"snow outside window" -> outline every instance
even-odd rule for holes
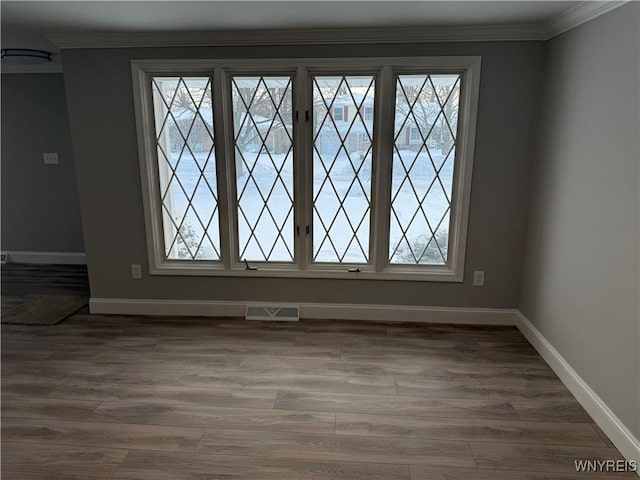
[[[313,127],[313,261],[361,264],[369,263],[372,146],[373,142],[373,119],[366,121],[360,113],[365,104],[372,104],[375,99],[375,77],[369,76],[316,76],[313,80],[313,105],[315,121]],[[341,123],[336,122],[335,111],[342,112],[347,109],[355,113],[353,117]],[[329,108],[337,102],[341,107]]]
[[[255,77],[232,77],[232,108],[234,123],[234,145],[236,173],[236,203],[238,223],[239,258],[251,261],[279,261],[290,262],[294,260],[294,243],[293,156],[292,77]]]
[[[391,212],[389,255],[390,262],[394,264],[424,264],[445,265],[447,261],[452,189],[460,93],[460,75],[399,75],[396,84],[396,90]],[[405,129],[410,130],[410,143],[406,143]]]
[[[205,77],[155,77],[152,83],[157,153],[164,239],[164,252],[167,259],[186,260],[220,260],[220,243],[217,194],[217,180],[215,162],[213,122],[213,107],[210,78]]]

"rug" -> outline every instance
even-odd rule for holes
[[[0,323],[5,324],[36,325],[55,325],[79,310],[88,303],[88,298],[82,296],[68,295],[43,295],[39,296],[35,296],[16,306],[5,313],[0,319]]]

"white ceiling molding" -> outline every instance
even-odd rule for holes
[[[628,0],[622,1],[585,1],[571,8],[551,19],[547,25],[547,32],[545,40],[547,40],[566,32],[604,14],[629,2]]]
[[[583,24],[628,2],[629,0],[621,1],[585,1],[542,24],[479,25],[473,26],[436,26],[414,27],[316,29],[294,30],[239,30],[200,32],[155,32],[65,33],[49,34],[48,38],[59,49],[69,49],[133,48],[137,47],[256,46],[317,45],[356,44],[388,44],[444,42],[522,41],[545,41]]]
[[[49,38],[59,49],[121,48],[142,47],[209,46],[302,45],[369,44],[488,41],[519,41],[544,40],[546,30],[543,25],[486,25],[488,26],[415,27],[328,29],[220,31],[216,32],[100,33],[76,34],[49,34]]]

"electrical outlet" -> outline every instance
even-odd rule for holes
[[[43,153],[43,156],[44,164],[51,165],[55,165],[59,164],[58,154],[56,153]]]
[[[142,278],[142,274],[141,265],[139,264],[132,264],[131,267],[131,275],[133,279],[140,279]]]
[[[485,275],[485,271],[474,271],[473,278],[473,286],[484,286]]]

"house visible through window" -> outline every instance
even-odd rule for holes
[[[339,102],[343,107],[333,109],[334,121],[336,112],[352,111],[357,112],[361,111],[364,103],[375,101],[375,76],[318,76],[313,79],[313,109],[325,112],[313,126],[314,152],[313,165],[313,261],[364,264],[369,262],[371,183],[372,148],[373,134],[371,124],[367,125],[359,114],[350,119],[342,117],[346,123],[338,125],[329,117],[327,105]]]
[[[232,104],[234,123],[234,140],[236,187],[236,201],[238,229],[239,258],[251,261],[279,261],[290,262],[294,260],[293,195],[293,145],[292,78],[276,76],[252,77],[232,77]]]
[[[290,60],[260,65],[260,61],[216,61],[192,74],[179,62],[134,61],[135,101],[149,116],[139,113],[145,210],[152,274],[173,274],[276,276],[318,276],[460,281],[462,273],[477,100],[479,58],[449,57],[442,59],[389,60],[325,61],[317,71],[313,63]]]

